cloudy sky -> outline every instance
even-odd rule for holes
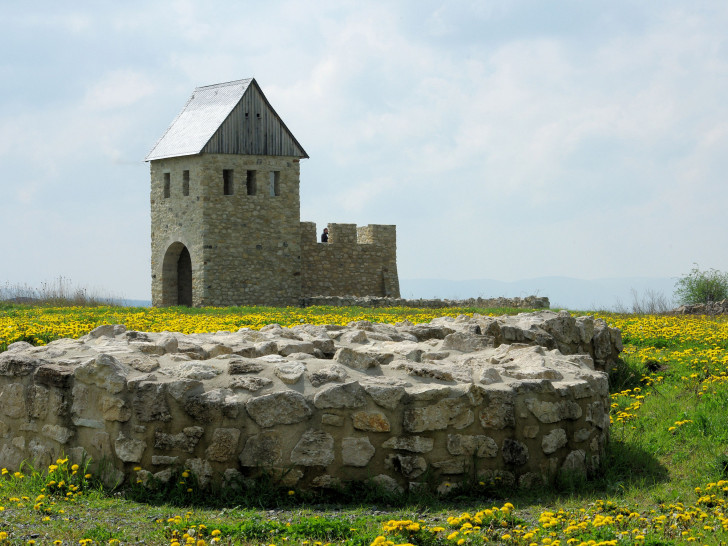
[[[314,222],[389,223],[398,225],[398,261],[400,278],[493,279],[507,281],[554,275],[587,279],[603,277],[669,277],[688,272],[693,263],[728,271],[728,32],[728,4],[725,0],[645,1],[512,0],[360,2],[336,0],[230,2],[192,1],[7,2],[3,5],[0,71],[0,226],[3,236],[0,282],[38,284],[62,275],[82,285],[130,298],[150,298],[149,169],[143,159],[180,110],[195,87],[253,76],[311,158],[302,162],[301,218]]]

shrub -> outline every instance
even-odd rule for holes
[[[728,274],[714,269],[701,271],[696,263],[690,273],[684,276],[677,281],[675,289],[675,298],[680,304],[689,305],[713,302],[728,299]]]

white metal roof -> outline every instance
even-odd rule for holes
[[[164,158],[198,154],[225,120],[244,94],[254,79],[250,78],[230,82],[196,88],[192,95],[180,113],[175,119],[147,156],[145,162]]]

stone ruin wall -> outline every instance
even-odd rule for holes
[[[683,305],[671,311],[674,314],[684,314],[707,315],[719,315],[728,314],[728,300],[722,300],[720,301],[688,305]]]
[[[149,479],[170,480],[174,469],[190,468],[204,486],[214,482],[238,487],[264,470],[278,477],[283,487],[331,488],[349,480],[372,480],[391,490],[417,489],[426,481],[442,493],[469,477],[512,487],[546,483],[562,470],[582,474],[596,470],[609,436],[609,391],[605,368],[621,351],[620,333],[600,320],[544,311],[508,317],[440,318],[426,324],[372,324],[362,320],[346,327],[301,325],[289,329],[276,326],[210,334],[145,333],[126,330],[123,326],[101,326],[79,340],[62,339],[39,348],[18,341],[0,356],[0,465],[15,470],[24,460],[43,468],[63,453],[76,462],[89,456],[108,484]]]
[[[495,298],[470,298],[462,300],[436,299],[408,299],[389,297],[366,296],[362,297],[350,296],[314,296],[302,298],[301,307],[318,306],[349,307],[354,306],[368,308],[397,307],[422,308],[476,308],[487,309],[510,308],[537,309],[547,309],[551,306],[548,297],[529,296],[522,298],[518,297],[512,298],[499,297]]]
[[[301,222],[301,254],[302,296],[305,298],[313,296],[386,296],[398,298],[400,294],[396,260],[396,225],[370,225],[358,227],[354,224],[328,223],[329,235],[329,243],[320,243],[320,237],[313,222]]]

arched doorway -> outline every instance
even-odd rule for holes
[[[192,306],[192,270],[191,257],[187,248],[181,242],[174,242],[166,251],[163,262],[162,297],[162,305],[169,306],[181,305],[186,306]]]

